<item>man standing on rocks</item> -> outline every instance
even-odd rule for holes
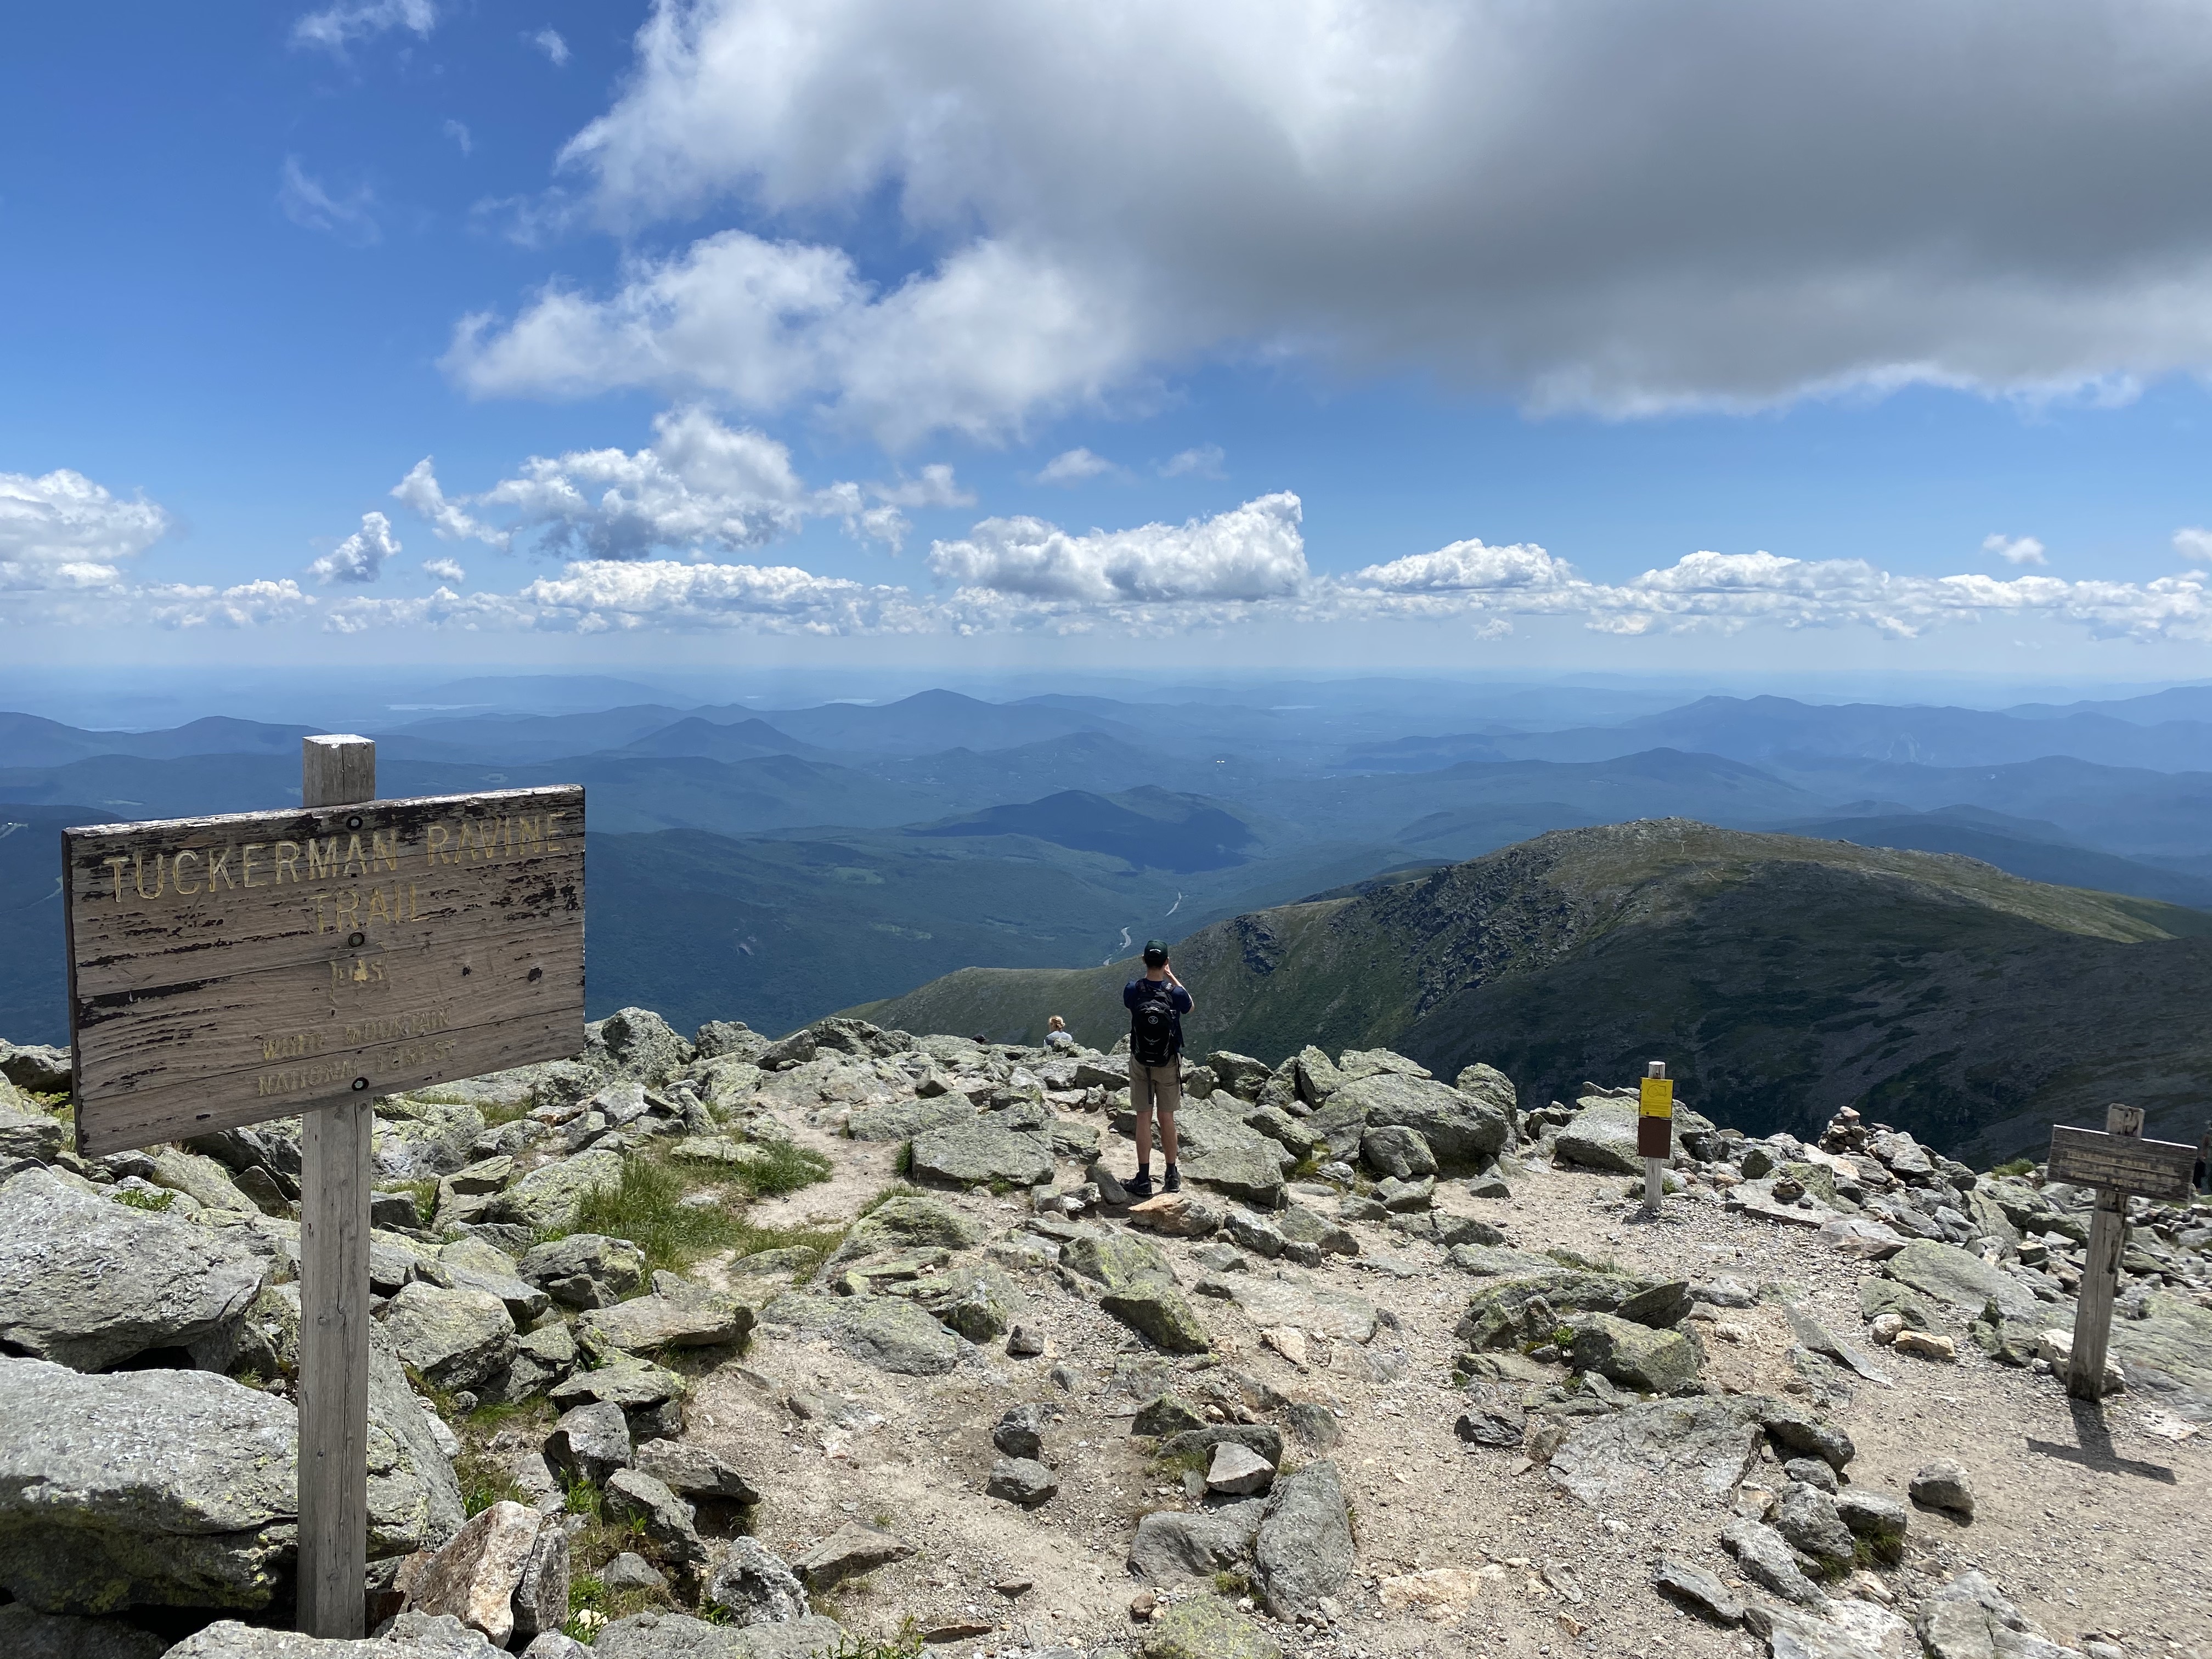
[[[1183,1039],[1181,1017],[1194,1009],[1193,998],[1171,970],[1166,943],[1155,938],[1147,941],[1142,955],[1146,973],[1125,985],[1124,1001],[1131,1014],[1130,1088],[1134,1111],[1137,1164],[1134,1177],[1124,1185],[1133,1199],[1150,1198],[1153,1190],[1150,1172],[1152,1117],[1157,1109],[1165,1164],[1163,1191],[1180,1191],[1175,1115],[1180,1102],[1180,1066]]]

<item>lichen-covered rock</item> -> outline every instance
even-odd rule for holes
[[[1883,1272],[1891,1279],[1935,1301],[1976,1316],[1994,1304],[2004,1319],[2048,1323],[2048,1310],[2025,1284],[1964,1249],[1929,1239],[1914,1239],[1885,1263]]]
[[[369,1334],[368,1453],[368,1502],[371,1553],[378,1557],[438,1547],[453,1536],[465,1521],[464,1503],[453,1468],[406,1379],[384,1327],[372,1322]]]
[[[1090,1231],[1062,1245],[1061,1263],[1072,1272],[1112,1290],[1147,1279],[1173,1280],[1174,1273],[1169,1258],[1158,1246],[1120,1231]]]
[[[1679,1487],[1702,1501],[1723,1497],[1740,1483],[1758,1458],[1761,1437],[1759,1402],[1731,1399],[1692,1398],[1644,1402],[1583,1423],[1551,1453],[1547,1477],[1594,1510],[1604,1510],[1628,1495]]]
[[[1323,1597],[1334,1595],[1349,1578],[1355,1559],[1350,1520],[1338,1471],[1334,1462],[1322,1459],[1275,1481],[1255,1537],[1254,1585],[1269,1612],[1280,1620],[1315,1612]]]
[[[671,1074],[694,1059],[697,1051],[654,1011],[628,1006],[586,1028],[586,1060],[652,1088],[665,1085]]]
[[[438,1252],[438,1265],[453,1287],[484,1291],[501,1298],[518,1327],[539,1317],[550,1304],[547,1291],[520,1277],[516,1259],[477,1237],[465,1237],[444,1245]]]
[[[419,1281],[406,1285],[391,1301],[382,1322],[399,1358],[434,1387],[451,1390],[474,1389],[503,1372],[514,1355],[515,1325],[505,1303],[492,1291],[473,1289],[447,1289]]]
[[[582,1203],[589,1194],[619,1187],[623,1167],[623,1155],[609,1148],[594,1148],[574,1156],[541,1165],[492,1200],[486,1209],[487,1219],[507,1222],[543,1231],[565,1231],[575,1226]]]
[[[538,1541],[543,1518],[532,1509],[512,1501],[499,1501],[477,1514],[447,1542],[434,1553],[410,1558],[400,1570],[397,1584],[411,1609],[431,1615],[447,1614],[483,1633],[495,1647],[505,1650],[514,1634],[514,1598]]]
[[[811,1611],[805,1591],[790,1567],[750,1536],[734,1537],[715,1559],[706,1581],[706,1601],[726,1612],[738,1627],[762,1625],[787,1624],[809,1617]]]
[[[41,1164],[50,1163],[64,1150],[64,1129],[59,1120],[37,1109],[4,1079],[0,1079],[0,1167],[15,1160]]]
[[[468,1627],[449,1614],[431,1615],[411,1610],[398,1614],[391,1631],[380,1639],[320,1639],[291,1631],[270,1629],[225,1620],[207,1626],[168,1651],[167,1659],[497,1659],[499,1652],[480,1632]]]
[[[393,1182],[438,1177],[453,1173],[471,1162],[471,1145],[487,1127],[482,1109],[470,1101],[441,1097],[442,1091],[425,1091],[416,1094],[386,1097],[378,1101],[372,1132],[372,1160],[379,1182]]]
[[[939,1376],[952,1370],[959,1357],[959,1340],[924,1310],[904,1298],[879,1296],[830,1298],[794,1291],[777,1297],[761,1311],[764,1322],[822,1333],[845,1352],[895,1375]]]
[[[1138,1659],[1281,1659],[1282,1650],[1254,1620],[1239,1613],[1220,1598],[1206,1594],[1180,1601],[1161,1611],[1146,1627],[1137,1649]]]
[[[1054,1158],[1049,1133],[1006,1127],[994,1116],[988,1115],[932,1129],[914,1138],[909,1170],[916,1181],[935,1182],[963,1188],[994,1185],[1026,1188],[1051,1181]]]
[[[1382,1070],[1348,1083],[1328,1097],[1330,1112],[1357,1110],[1364,1128],[1394,1125],[1420,1133],[1439,1165],[1445,1170],[1466,1169],[1496,1156],[1506,1145],[1512,1130],[1508,1114],[1486,1099],[1464,1093],[1426,1077]]]
[[[753,1328],[754,1311],[737,1298],[708,1288],[674,1281],[653,1294],[585,1312],[578,1322],[578,1337],[592,1351],[648,1352],[665,1347],[713,1346],[738,1341]]]
[[[519,1276],[565,1306],[582,1310],[607,1307],[635,1291],[645,1279],[645,1258],[642,1250],[631,1241],[594,1234],[576,1234],[532,1247],[518,1263]]]
[[[254,1609],[268,1606],[287,1577],[295,1546],[297,1416],[289,1402],[208,1373],[155,1369],[90,1377],[45,1360],[0,1358],[0,1589],[40,1612],[99,1615],[138,1606]]]
[[[1168,1353],[1199,1353],[1209,1351],[1212,1340],[1181,1292],[1166,1280],[1148,1278],[1107,1291],[1100,1299],[1100,1308]]]
[[[1634,1175],[1644,1168],[1637,1144],[1638,1109],[1635,1102],[1610,1097],[1584,1097],[1577,1114],[1558,1130],[1553,1142],[1555,1156],[1565,1163],[1601,1172]]]
[[[1467,1311],[1455,1327],[1455,1335],[1474,1350],[1516,1344],[1534,1319],[1556,1322],[1569,1313],[1616,1312],[1625,1302],[1650,1287],[1647,1282],[1621,1275],[1553,1266],[1544,1270],[1500,1277],[1478,1288],[1469,1297]]]
[[[718,1454],[703,1446],[681,1440],[652,1440],[635,1449],[635,1466],[659,1480],[680,1496],[747,1504],[758,1501],[759,1493],[743,1474]]]
[[[1254,1498],[1201,1511],[1154,1510],[1141,1517],[1127,1557],[1127,1570],[1139,1577],[1163,1583],[1191,1578],[1209,1579],[1218,1571],[1236,1568],[1249,1561],[1266,1504],[1263,1499]]]
[[[840,1651],[847,1634],[834,1620],[817,1615],[787,1623],[737,1626],[710,1624],[680,1613],[646,1612],[612,1622],[599,1632],[589,1651],[595,1659],[811,1659]]]
[[[1367,1128],[1361,1141],[1361,1158],[1370,1169],[1404,1182],[1436,1175],[1437,1165],[1434,1154],[1419,1131],[1400,1125],[1386,1124]]]
[[[194,1224],[121,1205],[46,1170],[33,1168],[0,1185],[0,1346],[88,1371],[104,1370],[148,1351],[221,1340],[255,1301],[269,1274],[270,1262],[237,1238]]]
[[[123,1622],[40,1613],[21,1603],[0,1604],[0,1652],[11,1659],[161,1659],[170,1645],[167,1638]]]
[[[1604,1313],[1575,1316],[1567,1326],[1573,1333],[1570,1351],[1572,1363],[1577,1370],[1594,1371],[1610,1381],[1653,1395],[1682,1395],[1696,1390],[1698,1380],[1699,1352],[1686,1337],[1673,1330],[1658,1330]]]

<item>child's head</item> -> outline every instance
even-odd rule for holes
[[[1048,1030],[1054,1031],[1065,1030],[1066,1023],[1063,1018],[1056,1014],[1050,1017],[1048,1020]]]

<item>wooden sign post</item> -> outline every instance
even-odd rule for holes
[[[1666,1066],[1662,1061],[1649,1061],[1645,1078],[1640,1080],[1637,1148],[1645,1165],[1645,1187],[1642,1213],[1655,1219],[1660,1212],[1663,1193],[1664,1167],[1671,1154],[1672,1082],[1666,1078]]]
[[[2107,1107],[2107,1127],[2103,1133],[2055,1125],[2046,1168],[2046,1179],[2096,1189],[2086,1263],[2081,1273],[2068,1378],[2069,1395],[2092,1401],[2100,1399],[2120,1261],[2125,1245],[2125,1200],[2130,1194],[2186,1204],[2191,1197],[2195,1151],[2186,1144],[2143,1139],[2144,1115],[2142,1109],[2115,1103]]]
[[[300,810],[70,829],[63,835],[77,1150],[94,1156],[289,1115],[302,1115],[298,1626],[317,1638],[360,1638],[365,1621],[368,1263],[372,1103],[376,1097],[577,1053],[583,1045],[584,793],[577,786],[398,800],[375,800],[374,742],[351,736],[304,738]]]

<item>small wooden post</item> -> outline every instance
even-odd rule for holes
[[[2115,1187],[2099,1187],[2085,1263],[2081,1279],[2068,1381],[2069,1394],[2091,1402],[2100,1399],[2120,1261],[2125,1246],[2125,1192]],[[2142,1136],[2144,1117],[2142,1109],[2114,1103],[2107,1109],[2106,1133],[2116,1138],[2134,1139]]]
[[[364,1635],[368,1531],[367,1497],[371,1098],[365,1079],[356,1079],[348,1098],[304,1114],[301,1199],[301,1293],[297,1626],[302,1633],[322,1638],[359,1638]],[[374,744],[357,736],[304,738],[301,805],[307,808],[350,805],[375,799]]]
[[[1642,1214],[1648,1218],[1656,1218],[1660,1213],[1663,1194],[1663,1173],[1666,1161],[1664,1156],[1644,1156],[1645,1180]],[[1665,1062],[1648,1061],[1645,1076],[1649,1079],[1663,1080],[1666,1076]],[[1639,1142],[1644,1139],[1645,1110],[1639,1105]],[[1669,1116],[1660,1121],[1664,1124],[1664,1133],[1671,1137],[1671,1120]]]

